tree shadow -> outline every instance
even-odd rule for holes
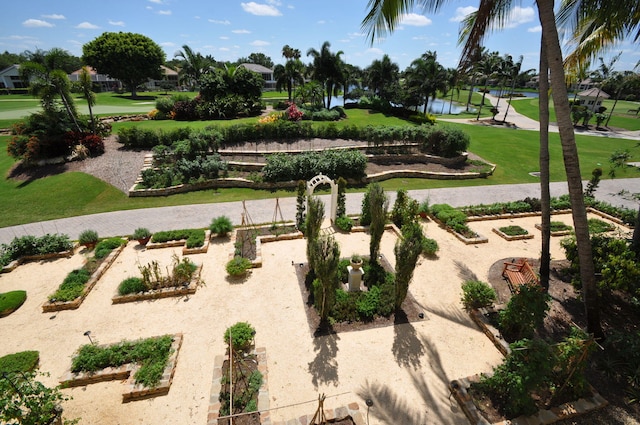
[[[413,401],[403,399],[388,386],[377,382],[373,383],[366,381],[363,387],[357,393],[365,402],[369,399],[372,403],[371,408],[367,408],[367,420],[370,413],[381,422],[387,424],[423,424],[430,423],[426,415],[414,408],[415,404]]]
[[[479,280],[476,274],[463,263],[463,262],[457,260],[453,262],[458,270],[458,275],[463,281],[474,280]]]
[[[340,339],[337,333],[333,331],[330,325],[325,326],[327,327],[318,328],[314,334],[313,342],[314,346],[314,351],[317,352],[314,360],[308,364],[308,370],[312,377],[312,382],[316,390],[320,384],[327,384],[331,383],[335,386],[339,384],[338,373],[338,366],[336,358],[338,350],[337,343]]]
[[[421,366],[421,358],[424,353],[424,349],[415,329],[408,319],[404,310],[399,310],[395,312],[394,327],[394,339],[392,349],[393,354],[396,361],[400,366],[418,368]]]

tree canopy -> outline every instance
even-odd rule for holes
[[[161,47],[149,38],[141,34],[120,32],[116,33],[106,32],[83,46],[83,60],[98,72],[122,81],[131,91],[132,97],[136,97],[136,87],[144,83],[150,78],[160,79],[162,76],[160,66],[165,62],[165,54]]]

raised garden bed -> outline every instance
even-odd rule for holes
[[[23,256],[16,260],[12,261],[1,269],[0,273],[7,273],[12,271],[20,265],[28,262],[37,261],[44,261],[53,259],[70,257],[74,254],[75,248],[79,245],[75,245],[72,249],[59,252],[46,254],[34,255]]]
[[[551,222],[551,236],[556,237],[561,236],[565,236],[570,235],[573,231],[572,227],[561,222]],[[535,224],[536,228],[541,231],[542,229],[541,224]]]
[[[183,246],[182,254],[186,255],[203,253],[207,253],[211,234],[210,230],[201,230],[204,234],[204,240],[202,246],[190,247],[192,248],[187,247],[188,237],[184,237],[185,233],[194,232],[197,230],[188,229],[183,231],[172,231],[177,235],[176,239],[164,240],[160,242],[155,242],[157,236],[161,236],[161,232],[157,232],[146,246],[147,249],[158,249],[162,248]]]
[[[125,247],[126,243],[115,249],[104,258],[96,269],[91,275],[89,279],[84,286],[84,289],[81,295],[77,298],[71,301],[66,301],[48,300],[42,307],[43,313],[77,309],[79,307],[98,281],[112,264]]]
[[[496,228],[492,228],[492,231],[504,239],[508,241],[531,239],[535,236],[526,230],[519,226],[508,226],[506,227]]]
[[[136,363],[127,363],[114,367],[109,367],[98,370],[94,372],[81,372],[75,373],[70,369],[66,371],[59,381],[63,387],[72,387],[83,386],[104,381],[119,380],[126,380],[126,388],[123,394],[123,402],[127,402],[149,398],[168,394],[174,376],[177,359],[183,338],[183,334],[175,334],[169,335],[172,339],[168,357],[160,379],[157,385],[151,387],[136,383],[135,374],[140,369],[140,365]]]
[[[231,259],[237,254],[250,260],[254,268],[262,267],[262,256],[261,247],[262,243],[298,239],[303,238],[303,234],[299,231],[291,224],[285,224],[274,227],[273,225],[253,227],[238,228],[235,233],[234,247],[236,251],[230,254],[229,258]]]
[[[167,287],[163,288],[130,294],[122,295],[117,295],[112,298],[112,304],[118,304],[139,301],[191,295],[196,293],[198,287],[201,282],[200,277],[203,265],[198,265],[190,281],[178,286]]]

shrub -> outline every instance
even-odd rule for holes
[[[226,269],[227,273],[231,276],[240,276],[245,274],[247,270],[252,267],[251,261],[246,258],[240,256],[236,256],[226,264]]]
[[[138,277],[129,277],[121,282],[118,287],[118,291],[119,295],[125,295],[135,293],[143,292],[147,290],[142,279]]]
[[[366,156],[357,150],[346,150],[342,151],[329,150],[320,152],[310,152],[294,155],[280,153],[267,156],[267,162],[262,172],[265,181],[272,182],[296,180],[307,180],[321,173],[332,179],[340,177],[359,179],[364,176],[367,162]]]
[[[10,244],[4,244],[0,245],[0,267],[3,267],[13,261],[25,256],[41,255],[66,251],[71,250],[73,245],[68,236],[64,234],[56,235],[46,234],[40,238],[30,235],[14,238]]]
[[[39,351],[24,351],[0,357],[0,375],[19,372],[28,372],[33,370],[37,367],[39,360]]]
[[[59,287],[49,298],[49,302],[60,301],[66,302],[74,300],[82,295],[84,291],[85,285],[88,281],[91,275],[86,269],[76,269],[69,273],[65,278]]]
[[[350,232],[353,226],[353,220],[349,217],[345,215],[341,215],[343,216],[339,216],[336,220],[336,226],[341,230],[345,232]]]
[[[572,226],[571,226],[559,221],[551,221],[550,224],[550,228],[551,232],[554,232],[569,231],[573,229]]]
[[[495,290],[488,284],[484,282],[476,280],[469,280],[463,283],[462,288],[463,293],[462,302],[466,309],[473,309],[485,307],[492,305],[496,300],[497,296]]]
[[[549,307],[550,295],[544,291],[538,284],[532,283],[526,283],[519,286],[516,292],[511,298],[505,309],[500,312],[498,321],[501,332],[508,338],[515,340],[532,337],[536,328],[541,325]]]
[[[136,228],[132,236],[132,239],[136,240],[147,239],[145,238],[150,238],[152,234],[149,229],[142,227],[138,227],[140,228]]]
[[[372,320],[379,309],[380,297],[381,290],[379,286],[373,286],[367,292],[363,292],[359,297],[356,303],[356,308],[358,316],[363,320]]]
[[[213,233],[217,234],[218,236],[222,237],[226,236],[229,232],[233,231],[233,225],[230,219],[226,216],[220,216],[212,220],[210,227],[209,225],[209,230]]]
[[[229,346],[231,341],[233,344],[233,348],[237,351],[244,351],[249,348],[255,336],[256,330],[247,322],[238,322],[225,330],[224,337],[224,341]]]
[[[436,240],[430,238],[424,237],[422,240],[422,253],[426,256],[434,256],[439,249],[439,246]]]
[[[119,247],[126,244],[126,240],[118,237],[113,238],[109,238],[101,241],[96,245],[94,256],[97,259],[101,259],[106,257],[110,252]]]
[[[84,245],[89,244],[95,244],[97,243],[99,239],[98,234],[95,230],[85,230],[80,233],[79,238],[79,243]]]
[[[26,291],[22,290],[17,290],[4,293],[0,293],[0,317],[2,317],[9,312],[16,309],[22,305],[26,299],[27,295]]]
[[[588,221],[588,227],[591,234],[603,233],[615,230],[615,226],[602,220],[595,218],[589,218]]]

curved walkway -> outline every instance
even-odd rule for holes
[[[213,218],[222,215],[228,216],[236,226],[242,223],[244,210],[242,202],[227,202],[119,211],[67,218],[0,228],[0,243],[9,243],[15,237],[26,235],[42,235],[48,233],[66,233],[73,239],[77,239],[80,232],[86,229],[96,230],[101,237],[129,235],[138,227],[147,227],[153,232],[165,230],[208,227]],[[538,183],[527,184],[431,189],[409,191],[410,195],[420,201],[429,198],[430,204],[447,203],[453,206],[460,206],[519,200],[528,197],[540,197],[540,187]],[[622,190],[640,193],[640,178],[634,179],[619,179],[602,181],[596,193],[596,197],[611,204],[636,209],[638,205],[637,201],[627,200],[615,195]],[[256,224],[273,222],[276,209],[276,199],[245,201],[247,215],[244,221]],[[283,218],[288,221],[294,221],[296,212],[296,197],[288,197],[279,200]],[[363,193],[353,193],[346,196],[346,210],[348,214],[360,214]],[[551,184],[551,196],[559,196],[567,193],[567,182],[556,182]],[[391,206],[395,198],[395,192],[388,191]],[[324,195],[320,198],[328,205],[330,195]]]

